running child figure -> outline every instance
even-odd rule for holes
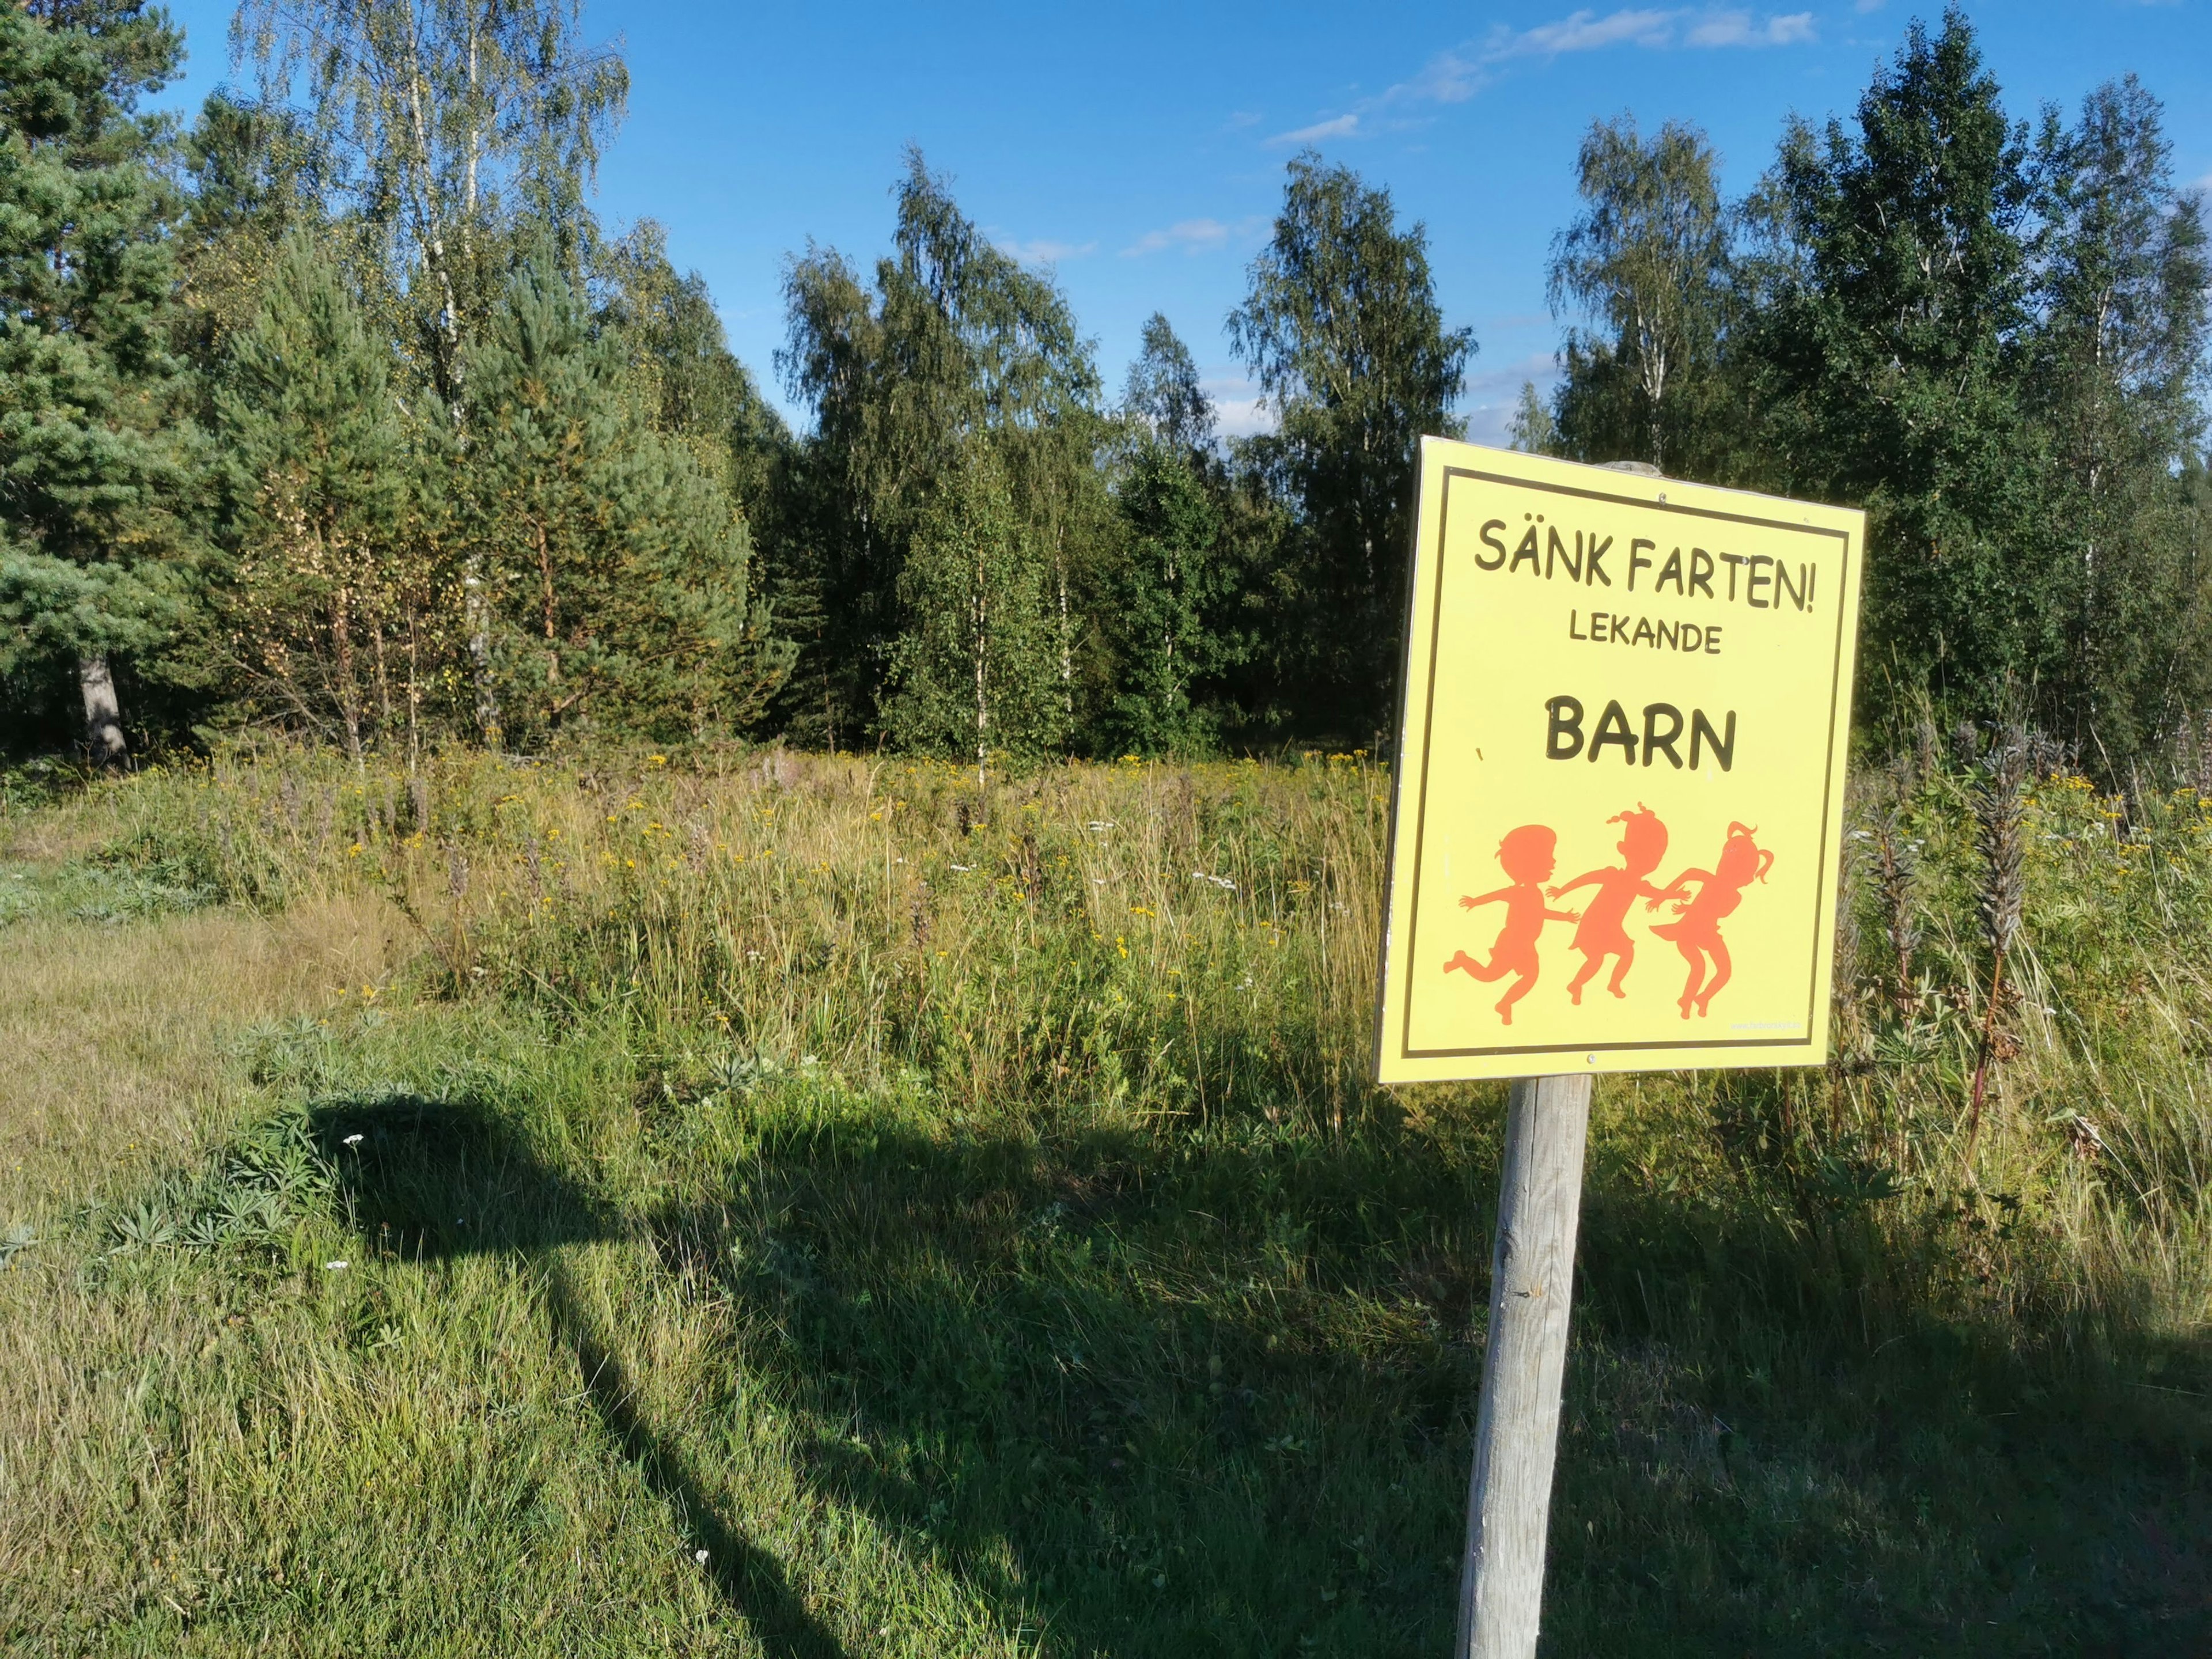
[[[1755,878],[1763,883],[1774,860],[1774,853],[1756,847],[1753,829],[1732,822],[1714,871],[1687,868],[1646,905],[1650,909],[1672,900],[1680,920],[1651,927],[1654,935],[1671,939],[1690,967],[1685,990],[1678,1003],[1683,1018],[1707,1014],[1711,1000],[1732,977],[1732,962],[1718,926],[1739,907],[1744,889]],[[1686,883],[1700,884],[1694,898],[1682,899]]]
[[[1506,907],[1505,921],[1492,948],[1489,963],[1480,964],[1462,950],[1444,964],[1444,971],[1462,970],[1478,981],[1492,981],[1510,975],[1516,976],[1495,1007],[1507,1026],[1512,1024],[1512,1008],[1535,984],[1539,972],[1537,942],[1547,921],[1576,921],[1579,915],[1547,908],[1542,884],[1556,870],[1556,834],[1549,827],[1525,824],[1509,832],[1499,844],[1497,858],[1513,884],[1481,896],[1462,896],[1462,907],[1471,910],[1489,902],[1502,902]]]
[[[1566,988],[1573,1005],[1580,1006],[1583,988],[1596,975],[1607,956],[1616,959],[1607,988],[1616,999],[1626,999],[1624,982],[1634,960],[1634,945],[1625,927],[1626,916],[1637,896],[1656,900],[1661,891],[1648,880],[1665,854],[1668,841],[1668,830],[1656,815],[1640,804],[1633,811],[1624,811],[1607,821],[1624,826],[1617,848],[1622,860],[1620,866],[1596,869],[1547,890],[1553,899],[1585,886],[1596,886],[1598,894],[1588,904],[1572,943],[1586,959]]]

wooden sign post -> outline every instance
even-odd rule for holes
[[[1864,518],[1861,514],[1429,438],[1424,441],[1406,640],[1376,1052],[1382,1084],[1516,1078],[1510,1093],[1456,1653],[1484,1659],[1529,1659],[1535,1647],[1592,1077],[1598,1072],[1824,1065]]]
[[[1486,1659],[1520,1659],[1534,1652],[1540,1613],[1549,1505],[1567,1343],[1574,1255],[1591,1085],[1587,1074],[1522,1079],[1511,1085],[1493,1255],[1487,1346],[1474,1449],[1455,1653]]]

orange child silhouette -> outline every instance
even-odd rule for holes
[[[1664,856],[1668,839],[1667,829],[1653,812],[1639,805],[1633,811],[1625,811],[1608,821],[1625,826],[1617,848],[1623,865],[1595,870],[1547,890],[1554,899],[1583,886],[1595,886],[1599,892],[1587,906],[1572,945],[1586,959],[1567,988],[1571,1002],[1579,1006],[1583,988],[1596,975],[1607,956],[1617,958],[1607,988],[1615,998],[1625,998],[1624,982],[1634,960],[1634,945],[1624,926],[1627,912],[1636,897],[1656,898],[1660,891],[1647,880]]]
[[[1671,939],[1690,967],[1685,990],[1678,1003],[1683,1019],[1690,1018],[1693,1006],[1700,1018],[1707,1014],[1711,1000],[1732,977],[1732,963],[1718,926],[1739,907],[1744,890],[1754,878],[1763,883],[1776,855],[1755,846],[1753,829],[1732,822],[1714,871],[1687,868],[1646,905],[1651,910],[1671,900],[1680,920],[1652,927],[1654,935]],[[1686,883],[1700,884],[1694,898],[1682,899]],[[1706,978],[1707,957],[1712,970]]]
[[[1480,964],[1462,950],[1444,964],[1444,972],[1462,969],[1478,981],[1492,981],[1512,974],[1517,976],[1496,1006],[1505,1025],[1512,1024],[1511,1009],[1535,984],[1540,970],[1536,944],[1547,921],[1578,921],[1577,913],[1547,909],[1541,884],[1555,872],[1557,836],[1549,827],[1525,824],[1509,832],[1499,844],[1497,857],[1513,884],[1484,895],[1462,896],[1461,905],[1470,910],[1491,902],[1503,902],[1506,907],[1505,921],[1492,948],[1490,962]]]

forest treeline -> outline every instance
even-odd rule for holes
[[[994,246],[915,151],[896,181],[890,247],[869,263],[811,243],[786,264],[787,342],[772,368],[807,424],[793,432],[729,349],[703,281],[674,269],[655,224],[610,234],[589,207],[595,167],[624,113],[625,66],[586,38],[572,0],[245,0],[232,27],[233,80],[187,121],[146,107],[181,65],[179,32],[144,0],[6,0],[0,40],[0,746],[87,746],[95,761],[273,725],[366,752],[467,743],[531,753],[592,739],[749,737],[975,757],[1229,751],[1305,738],[1376,745],[1390,716],[1418,437],[1454,433],[1476,341],[1441,312],[1425,230],[1350,168],[1302,154],[1224,337],[1267,399],[1267,431],[1224,438],[1188,347],[1158,314],[1115,387],[1054,279]],[[2010,113],[1957,10],[1909,32],[1846,119],[1791,124],[1748,195],[1729,198],[1711,144],[1693,127],[1600,119],[1574,158],[1582,208],[1550,250],[1551,302],[1565,331],[1556,392],[1525,388],[1513,441],[1531,449],[1868,507],[1872,526],[1860,714],[1877,742],[2022,703],[2108,776],[2198,764],[2212,713],[2212,494],[2203,460],[2208,266],[2199,198],[2177,186],[2157,100],[2132,78],[2091,90],[2076,110]]]

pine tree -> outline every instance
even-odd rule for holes
[[[512,737],[547,742],[576,722],[670,738],[740,728],[752,721],[788,667],[789,648],[770,639],[766,609],[749,600],[750,538],[734,501],[682,446],[654,433],[614,336],[594,333],[576,291],[550,261],[532,262],[515,275],[487,336],[465,362],[476,416],[456,464],[465,546],[485,574],[492,617],[491,655]]]
[[[1863,629],[1869,656],[1890,672],[1862,677],[1862,706],[1879,721],[1923,690],[1962,713],[1987,714],[2012,680],[2033,681],[2063,647],[2063,585],[2047,521],[2045,431],[2034,417],[2022,369],[2032,318],[2028,240],[2034,192],[2027,132],[2008,118],[1964,15],[1954,9],[1935,36],[1917,23],[1860,100],[1855,130],[1832,120],[1822,135],[1795,125],[1785,137],[1774,190],[1792,249],[1750,343],[1767,387],[1771,483],[1783,490],[1864,502],[1871,518]]]
[[[82,3],[0,8],[0,677],[22,701],[39,702],[33,684],[74,663],[93,758],[112,764],[126,754],[116,675],[118,658],[134,656],[142,673],[160,672],[152,657],[187,616],[186,538],[175,514],[187,482],[178,453],[187,437],[176,420],[179,372],[166,335],[174,278],[165,230],[176,204],[155,164],[167,131],[160,118],[137,114],[138,99],[164,85],[181,60],[181,41],[163,13],[137,0],[82,0]]]
[[[1045,563],[1024,535],[1009,497],[1003,468],[983,441],[972,442],[948,471],[920,520],[901,572],[898,594],[905,623],[890,654],[885,726],[901,747],[974,758],[980,774],[994,753],[1027,757],[1054,750],[1064,741],[1066,726],[1054,635],[1046,611]]]
[[[226,623],[249,682],[283,714],[317,729],[337,728],[356,763],[377,732],[417,731],[422,694],[418,653],[406,651],[410,614],[423,608],[415,571],[395,546],[406,488],[407,438],[389,386],[388,352],[370,340],[342,276],[307,236],[296,233],[283,245],[255,323],[235,338],[215,403],[224,461],[231,474],[236,562],[226,587]]]
[[[506,278],[525,257],[550,257],[572,282],[581,280],[598,247],[598,228],[585,203],[602,148],[620,122],[628,100],[628,69],[617,52],[585,42],[579,0],[245,0],[232,23],[233,53],[253,64],[261,110],[287,109],[303,71],[306,155],[331,217],[347,230],[357,283],[406,354],[411,379],[438,400],[465,443],[474,402],[465,376],[469,356],[501,304]],[[505,725],[495,684],[487,572],[465,563],[462,587],[476,727],[495,747]]]

